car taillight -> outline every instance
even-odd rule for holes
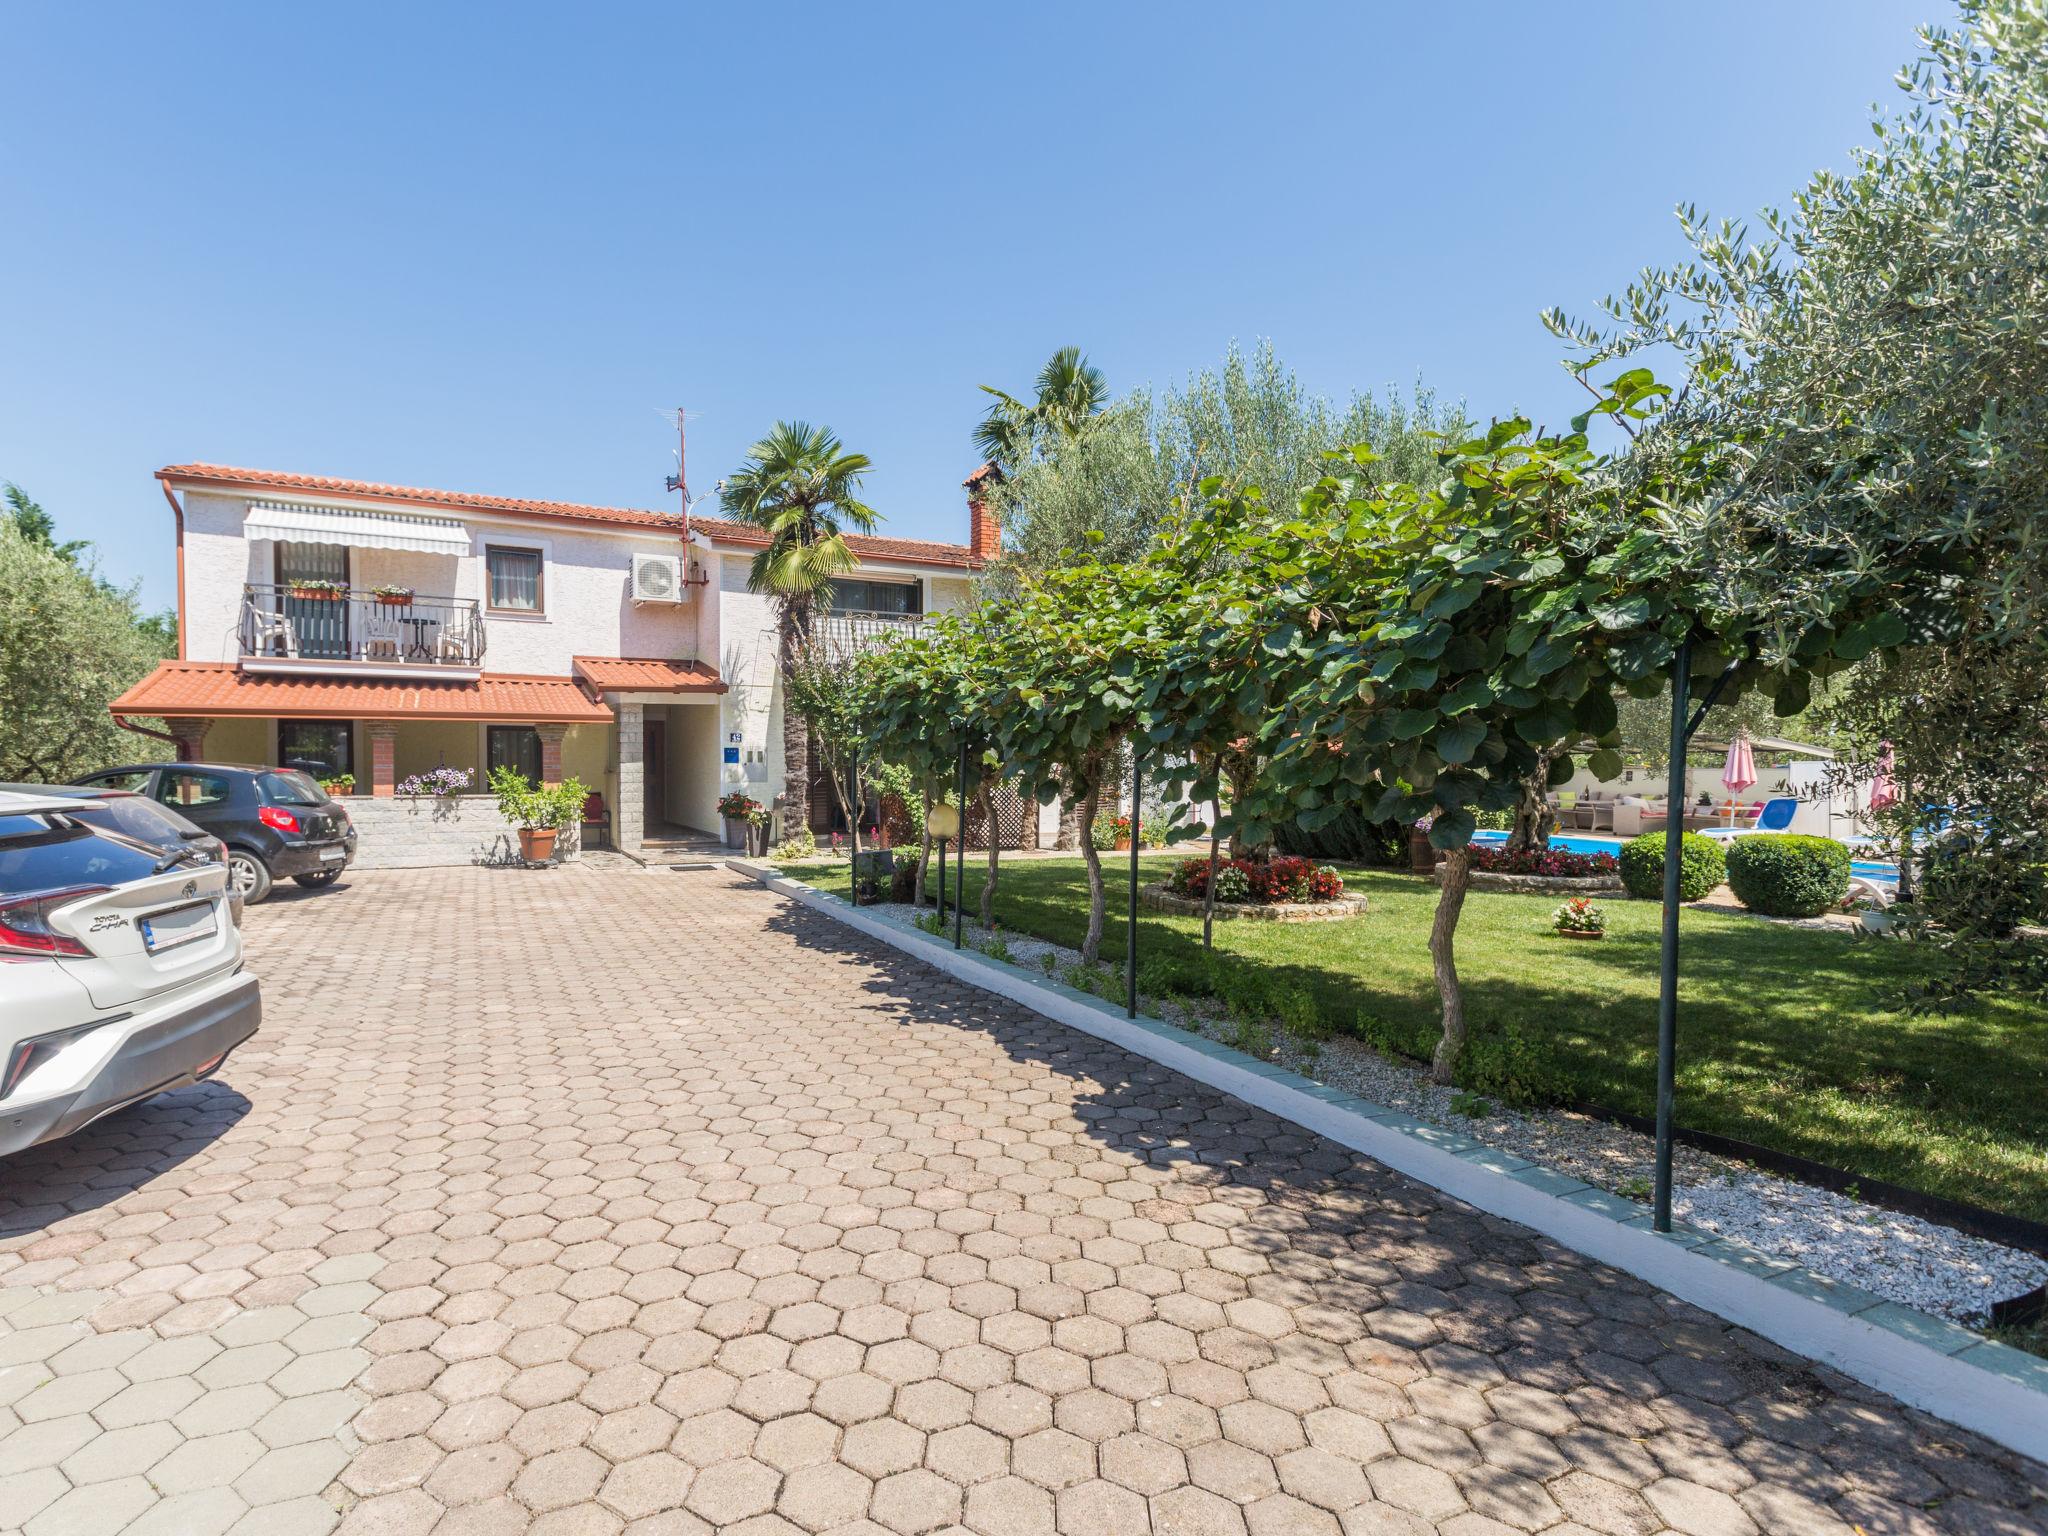
[[[290,812],[280,808],[264,806],[259,808],[258,814],[260,822],[279,831],[295,833],[300,830],[299,820]]]
[[[24,895],[0,900],[0,955],[88,957],[92,952],[76,939],[58,932],[50,926],[49,916],[55,909],[84,898],[106,892],[110,886],[81,886]]]

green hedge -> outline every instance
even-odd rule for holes
[[[1662,901],[1664,894],[1664,862],[1666,833],[1661,830],[1641,834],[1624,844],[1619,858],[1621,879],[1631,895],[1641,899]],[[1723,882],[1727,872],[1727,861],[1720,843],[1695,833],[1685,833],[1681,845],[1680,899],[1689,902],[1704,898]]]
[[[1851,853],[1843,843],[1824,837],[1793,835],[1758,835],[1735,839],[1726,858],[1729,883],[1737,897],[1753,911],[1779,917],[1813,917],[1837,907],[1847,892],[1851,876]]]

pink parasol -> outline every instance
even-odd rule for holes
[[[1737,732],[1729,747],[1721,778],[1723,784],[1732,794],[1738,794],[1758,782],[1752,749],[1747,730],[1743,729]]]
[[[1895,804],[1899,797],[1895,777],[1895,764],[1892,744],[1885,740],[1881,745],[1875,773],[1871,786],[1868,803],[1870,810],[1881,810]]]

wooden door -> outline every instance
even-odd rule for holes
[[[643,814],[646,828],[651,832],[665,822],[666,742],[665,720],[649,718],[643,721]]]

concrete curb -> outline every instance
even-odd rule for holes
[[[726,867],[980,989],[1008,998],[1047,1018],[1112,1043],[1339,1143],[1482,1210],[1529,1227],[1580,1253],[1637,1276],[1778,1344],[2021,1454],[2048,1462],[2048,1361],[1988,1340],[1962,1328],[1699,1230],[1653,1233],[1643,1206],[1434,1125],[1299,1076],[1149,1017],[1132,1020],[1098,999],[972,950],[958,950],[901,920],[876,915],[762,865],[728,858]]]

